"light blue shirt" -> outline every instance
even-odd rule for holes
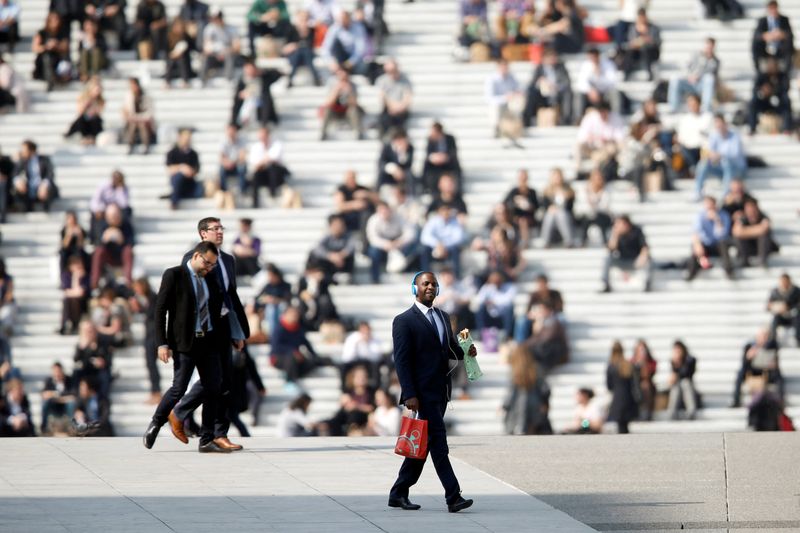
[[[722,225],[718,225],[706,216],[705,209],[697,215],[694,225],[694,231],[704,245],[711,246],[728,237],[731,229],[731,220],[729,214],[725,211],[719,209],[718,214]]]
[[[349,27],[346,28],[337,23],[330,27],[321,46],[325,56],[330,57],[334,42],[338,39],[344,48],[350,55],[347,60],[354,65],[360,64],[363,60],[367,51],[367,35],[366,30],[363,24],[355,21],[351,21]]]
[[[5,21],[13,20],[18,21],[21,9],[18,5],[10,1],[6,6],[0,5],[0,20]],[[0,31],[8,31],[11,29],[7,27]]]
[[[746,158],[744,148],[742,144],[740,136],[734,130],[728,130],[724,136],[716,131],[712,132],[709,137],[709,147],[711,151],[720,154],[724,159],[729,159],[732,164],[740,168],[746,167]]]
[[[446,329],[443,322],[443,316],[439,310],[432,307],[428,307],[416,300],[415,299],[415,304],[420,311],[422,312],[426,319],[430,321],[428,312],[431,311],[431,315],[433,316],[433,321],[437,330],[440,342],[444,345],[445,344]]]
[[[424,245],[432,248],[440,244],[448,248],[462,245],[465,235],[465,231],[463,227],[456,217],[444,218],[439,215],[433,215],[424,226],[420,238],[420,242]]]
[[[200,310],[202,303],[207,302],[210,294],[207,283],[203,277],[198,276],[191,266],[191,259],[185,264],[192,278],[192,287],[195,293],[197,306],[195,331],[202,331],[202,326],[200,322]],[[213,331],[212,321],[209,307],[209,318],[207,332]],[[198,294],[198,286],[197,281],[199,279],[203,294]]]

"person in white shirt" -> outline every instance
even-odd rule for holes
[[[504,334],[506,339],[512,339],[514,323],[514,299],[517,293],[516,284],[507,281],[504,274],[500,271],[494,271],[489,274],[486,282],[478,292],[475,299],[478,309],[475,317],[478,330],[482,331],[490,327],[500,327]]]
[[[408,120],[413,97],[413,89],[408,77],[400,71],[396,61],[391,58],[384,63],[384,74],[377,80],[376,84],[380,92],[381,104],[383,108],[379,118],[379,132],[382,137],[392,128],[403,128]]]
[[[590,106],[595,106],[604,101],[609,103],[612,111],[617,114],[621,113],[622,95],[618,88],[619,72],[614,62],[608,58],[601,55],[597,48],[592,48],[587,52],[587,56],[580,68],[576,84],[576,89],[579,94],[577,117],[581,117],[585,109]]]
[[[358,323],[358,329],[348,335],[343,344],[341,362],[344,364],[367,361],[373,363],[381,363],[384,359],[384,351],[379,341],[373,336],[370,324],[364,320]]]
[[[713,126],[713,117],[711,113],[702,112],[700,97],[691,93],[687,98],[687,112],[680,115],[675,126],[675,139],[685,162],[686,171],[696,166],[700,159],[701,148],[707,141]]]
[[[319,29],[320,26],[325,27],[329,26],[334,22],[334,18],[338,15],[341,10],[337,0],[307,0],[304,10],[308,12],[311,24]]]
[[[585,159],[590,158],[594,161],[607,160],[618,153],[626,133],[626,127],[619,115],[610,111],[610,106],[605,102],[601,102],[597,107],[587,112],[581,121],[577,135],[576,151],[575,156],[576,170],[580,170],[582,164]],[[601,150],[603,154],[594,154]]]
[[[238,179],[238,186],[241,194],[245,194],[247,187],[247,162],[248,152],[246,147],[239,135],[239,129],[235,122],[227,125],[225,134],[220,145],[220,157],[219,186],[222,191],[227,191],[227,178],[235,175]]]
[[[442,204],[436,212],[430,216],[423,228],[420,236],[421,250],[420,255],[421,267],[423,271],[430,271],[431,264],[434,259],[449,262],[456,277],[460,278],[461,273],[460,266],[460,253],[466,237],[466,231],[464,226],[456,215],[456,211],[447,204]]]
[[[376,436],[396,436],[399,432],[402,415],[395,398],[385,389],[377,389],[375,395],[376,408],[370,415],[368,421],[368,428],[370,433]]]
[[[281,438],[311,436],[316,434],[314,425],[308,417],[307,413],[312,401],[311,397],[307,394],[303,393],[291,402],[280,412],[276,425],[277,437]]]
[[[290,174],[288,170],[283,164],[283,147],[281,142],[272,138],[268,127],[261,127],[258,133],[258,140],[250,147],[247,160],[248,167],[252,170],[251,186],[252,190],[253,208],[259,207],[259,188],[267,187],[272,198],[276,198],[281,188],[285,183]]]
[[[589,228],[595,226],[600,230],[604,246],[608,242],[608,232],[612,225],[612,217],[610,209],[610,193],[607,189],[603,175],[599,168],[594,168],[590,173],[586,186],[584,195],[579,195],[579,201],[576,210],[579,214],[577,218],[580,226],[581,246],[586,246]]]
[[[485,96],[486,100],[489,104],[490,119],[495,136],[499,136],[498,126],[500,117],[508,109],[508,105],[512,98],[517,97],[522,98],[522,95],[519,83],[510,71],[506,60],[500,59],[497,64],[497,70],[485,81]]]
[[[406,259],[415,253],[417,246],[416,236],[417,232],[413,224],[391,208],[386,202],[380,201],[377,205],[375,213],[367,220],[366,229],[366,234],[368,245],[367,254],[371,260],[371,281],[376,284],[380,282],[381,271],[385,268],[390,254],[399,253]]]
[[[20,6],[12,0],[0,0],[0,44],[7,43],[9,53],[13,53],[15,45],[19,42],[20,38],[19,33]]]
[[[224,75],[227,80],[232,81],[234,73],[235,59],[240,51],[240,42],[235,28],[225,24],[222,10],[214,6],[209,12],[210,20],[203,30],[202,37],[202,50],[203,58],[201,76],[203,83],[207,83],[209,71],[214,68],[223,67]]]

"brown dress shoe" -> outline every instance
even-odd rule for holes
[[[172,410],[168,416],[168,420],[170,424],[173,435],[180,441],[185,444],[188,444],[189,440],[185,432],[184,431],[183,422],[177,418],[177,417]]]
[[[232,443],[227,437],[214,438],[213,442],[223,449],[234,451],[238,451],[243,449],[243,446],[236,444]]]

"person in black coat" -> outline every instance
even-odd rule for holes
[[[792,283],[791,277],[785,273],[780,276],[779,282],[777,287],[771,291],[768,301],[767,309],[773,316],[771,327],[771,338],[775,338],[778,326],[790,326],[794,328],[794,332],[798,345],[800,345],[800,289]]]
[[[740,407],[741,389],[748,375],[755,376],[765,376],[765,384],[773,384],[777,387],[779,399],[784,400],[784,382],[779,365],[779,344],[771,338],[769,328],[762,328],[756,335],[755,339],[745,345],[742,356],[741,365],[736,377],[733,393],[732,408]]]
[[[279,319],[278,325],[272,334],[271,343],[272,352],[270,358],[273,366],[284,371],[287,384],[290,388],[299,389],[298,380],[304,377],[319,366],[332,364],[330,360],[318,356],[312,345],[306,336],[306,331],[300,319],[300,311],[294,307],[288,307]]]
[[[378,180],[376,189],[380,189],[383,185],[388,185],[403,188],[408,194],[413,196],[415,185],[412,170],[414,148],[408,137],[407,133],[403,130],[396,130],[392,136],[391,140],[383,145],[378,162]]]
[[[789,96],[790,82],[788,74],[780,71],[777,60],[771,57],[766,60],[763,72],[757,75],[754,84],[749,109],[749,121],[750,135],[755,134],[760,114],[765,113],[776,115],[781,118],[781,133],[789,134],[792,130],[792,114],[791,101]]]
[[[278,125],[279,119],[270,87],[282,76],[281,72],[275,69],[269,69],[261,70],[257,67],[253,58],[248,58],[244,64],[242,74],[236,85],[232,110],[231,122],[240,127],[244,126],[246,121],[250,118],[250,112],[247,108],[243,109],[246,104],[256,106],[255,114],[261,126],[265,126],[270,122]]]
[[[238,413],[233,409],[231,391],[233,347],[238,351],[243,349],[245,340],[250,336],[248,321],[237,291],[235,258],[221,250],[224,237],[224,229],[219,218],[213,217],[205,217],[198,222],[198,232],[202,242],[212,242],[219,250],[218,267],[212,271],[207,279],[221,289],[224,315],[221,320],[219,336],[220,340],[219,349],[222,393],[219,410],[215,416],[214,433],[214,442],[221,447],[235,451],[241,450],[243,446],[232,443],[227,437],[232,418],[238,419]],[[201,381],[196,383],[188,393],[183,397],[174,410],[175,417],[181,421],[187,420],[202,403],[206,388]],[[184,264],[191,260],[191,251],[181,259]]]
[[[423,191],[431,194],[437,190],[438,182],[441,175],[446,173],[452,175],[456,180],[460,190],[462,185],[462,173],[458,156],[456,141],[454,136],[445,132],[442,124],[437,121],[432,124],[426,147],[426,156],[423,169],[422,181]]]
[[[26,211],[31,211],[36,203],[41,203],[45,211],[49,210],[50,203],[57,197],[57,189],[55,183],[55,173],[53,164],[50,157],[38,154],[38,146],[31,140],[25,140],[22,144],[18,161],[13,171],[13,190],[12,194],[14,204],[21,207]]]
[[[756,71],[761,71],[761,60],[767,57],[774,57],[780,61],[783,70],[787,70],[791,67],[791,63],[794,52],[793,33],[789,18],[779,13],[778,1],[772,0],[766,5],[766,16],[759,18],[753,35],[752,46],[752,55]]]
[[[638,416],[638,400],[635,395],[638,390],[639,378],[632,363],[625,359],[622,344],[618,341],[614,341],[606,374],[606,385],[612,396],[608,417],[608,421],[616,421],[618,426],[618,433],[623,434],[629,433],[628,425],[631,420],[635,420]]]
[[[457,512],[471,506],[473,501],[462,498],[460,487],[449,460],[445,422],[443,418],[452,388],[448,369],[450,359],[463,360],[464,354],[456,339],[448,314],[432,306],[439,291],[439,285],[435,275],[430,272],[418,272],[412,279],[412,293],[415,297],[415,302],[410,308],[394,318],[392,329],[394,363],[401,388],[400,402],[428,422],[428,451],[432,457],[438,476],[444,488],[449,512]],[[390,491],[388,506],[417,511],[421,507],[410,502],[408,498],[410,488],[418,481],[426,460],[406,458],[401,466],[397,479]],[[474,344],[469,352],[469,356],[478,356]]]
[[[232,451],[214,443],[214,427],[221,387],[219,355],[221,342],[229,342],[230,337],[223,339],[223,322],[227,322],[222,315],[223,298],[220,286],[207,277],[217,266],[219,255],[217,247],[212,242],[201,242],[195,248],[191,258],[188,262],[166,269],[163,275],[156,302],[155,323],[159,359],[166,363],[173,356],[174,377],[172,386],[163,396],[143,437],[145,448],[152,448],[161,427],[169,420],[175,437],[188,444],[181,421],[176,418],[172,410],[186,391],[193,372],[196,366],[206,393],[203,404],[202,429],[199,452],[228,453]]]
[[[528,87],[523,117],[523,124],[527,127],[531,126],[539,110],[544,107],[555,107],[558,111],[560,124],[569,124],[572,117],[572,108],[573,96],[569,74],[564,64],[553,49],[546,49],[543,54],[542,63],[535,68],[532,79]]]

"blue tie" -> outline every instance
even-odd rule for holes
[[[433,310],[432,308],[427,311],[427,314],[428,318],[432,325],[440,342],[440,344],[443,344],[443,341],[433,314]]]

